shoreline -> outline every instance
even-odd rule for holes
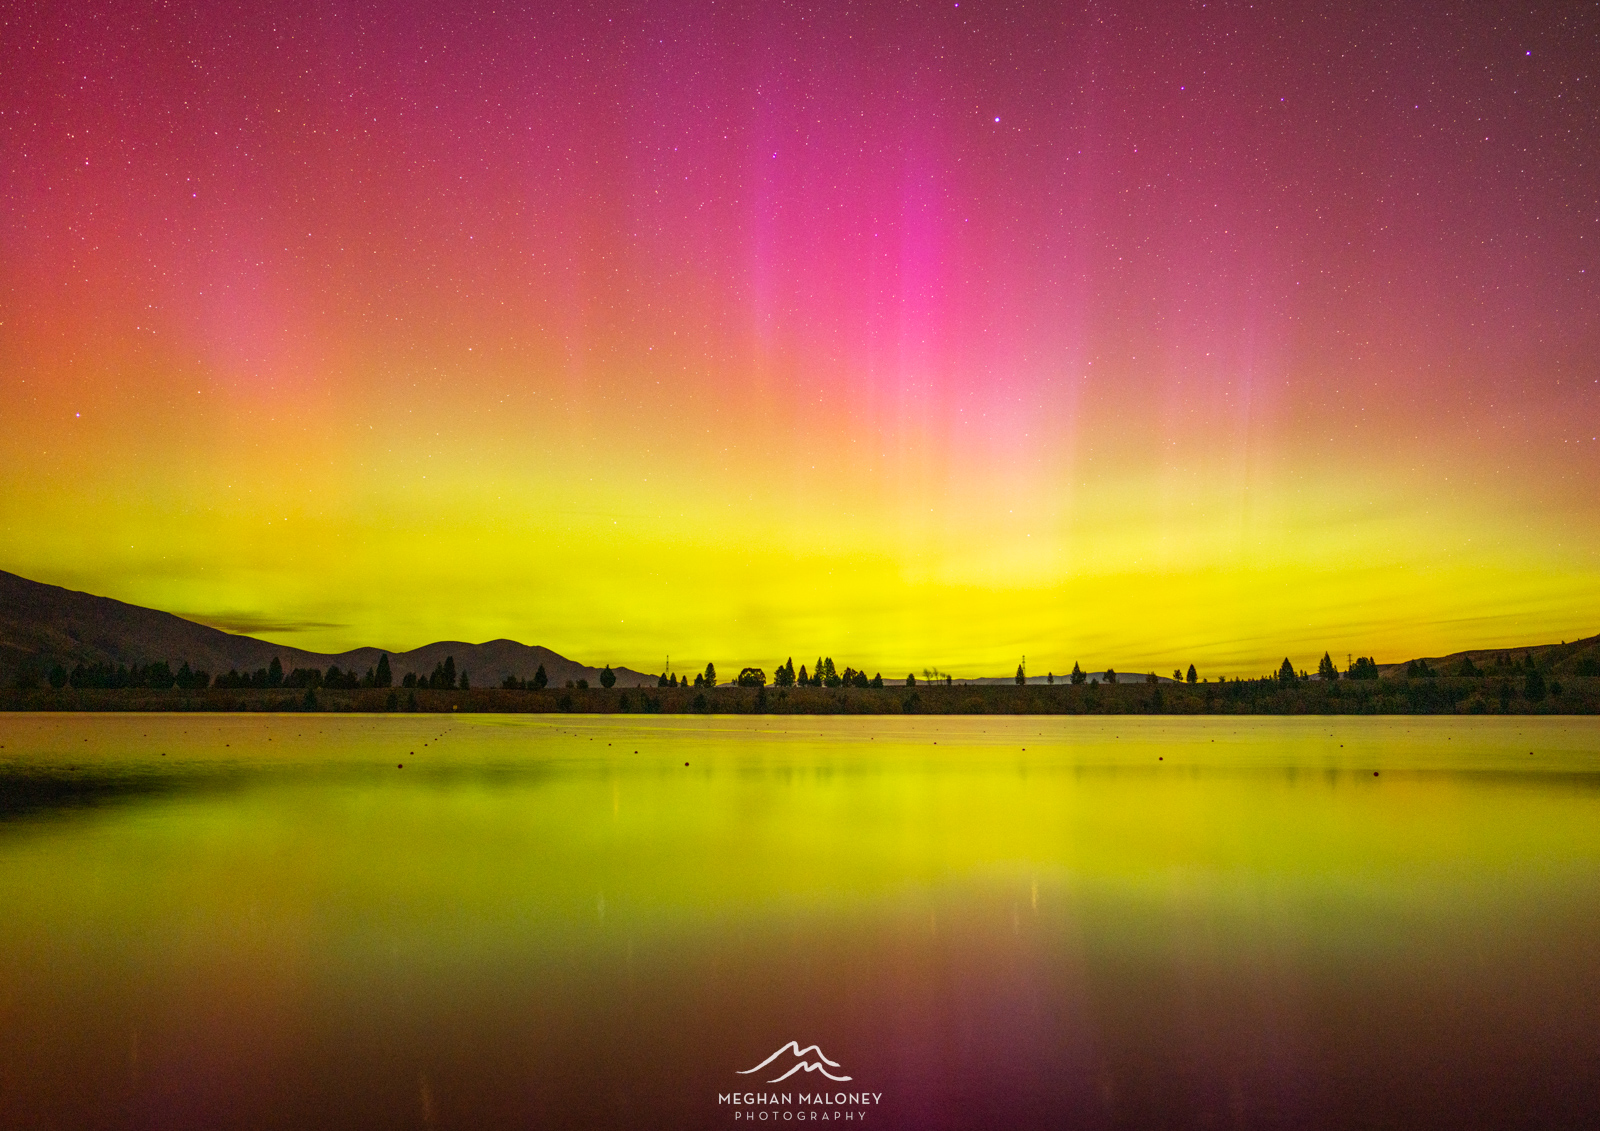
[[[882,688],[647,688],[414,690],[406,688],[302,691],[288,688],[239,690],[45,689],[0,691],[0,712],[272,712],[802,715],[1600,715],[1600,677],[1569,677],[1536,702],[1525,699],[1522,681],[1496,677],[1449,677],[1279,684],[1271,680],[1192,684],[894,686]]]

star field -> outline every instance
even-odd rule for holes
[[[507,636],[648,669],[664,651],[724,667],[823,652],[882,669],[1085,665],[1255,673],[1285,654],[1414,654],[1591,633],[1600,564],[1600,296],[1597,77],[1600,5],[1061,4],[954,4],[24,4],[0,16],[0,568],[194,616],[262,615],[307,627],[278,637],[308,648]]]

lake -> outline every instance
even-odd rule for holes
[[[15,714],[0,716],[0,1126],[8,1128],[428,1128],[858,1126],[891,1128],[1580,1127],[1600,1113],[1600,723],[1564,718],[1086,718]]]

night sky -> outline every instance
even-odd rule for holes
[[[317,649],[510,636],[592,662],[730,668],[826,655],[893,675],[934,665],[967,675],[1098,667],[1238,675],[1355,652],[1384,659],[1593,634],[1600,591],[1600,5],[1008,4],[6,4],[0,19],[0,568]]]

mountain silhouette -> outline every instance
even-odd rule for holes
[[[770,1071],[780,1073],[765,1082],[778,1083],[801,1071],[820,1074],[835,1082],[847,1082],[853,1078],[848,1075],[835,1075],[828,1071],[828,1067],[841,1068],[840,1064],[830,1059],[814,1044],[803,1049],[799,1047],[798,1042],[791,1040],[774,1052],[763,1061],[751,1069],[740,1070],[738,1074],[745,1075],[757,1073],[771,1066]],[[792,1063],[786,1058],[784,1054],[792,1054]],[[807,1056],[814,1056],[813,1060],[807,1060]]]
[[[366,647],[330,654],[307,651],[217,629],[172,614],[37,582],[0,570],[0,685],[10,685],[22,669],[42,675],[58,662],[69,670],[79,663],[144,664],[166,660],[175,670],[182,662],[216,676],[231,670],[249,672],[269,666],[275,656],[286,670],[334,666],[361,673],[375,666],[385,649]],[[478,644],[443,640],[407,651],[387,651],[396,685],[408,671],[426,676],[449,655],[458,670],[469,672],[475,687],[495,687],[507,674],[530,679],[542,663],[552,687],[581,677],[597,687],[600,669],[574,661],[546,648],[500,639]],[[658,677],[615,666],[618,687],[655,686]]]

